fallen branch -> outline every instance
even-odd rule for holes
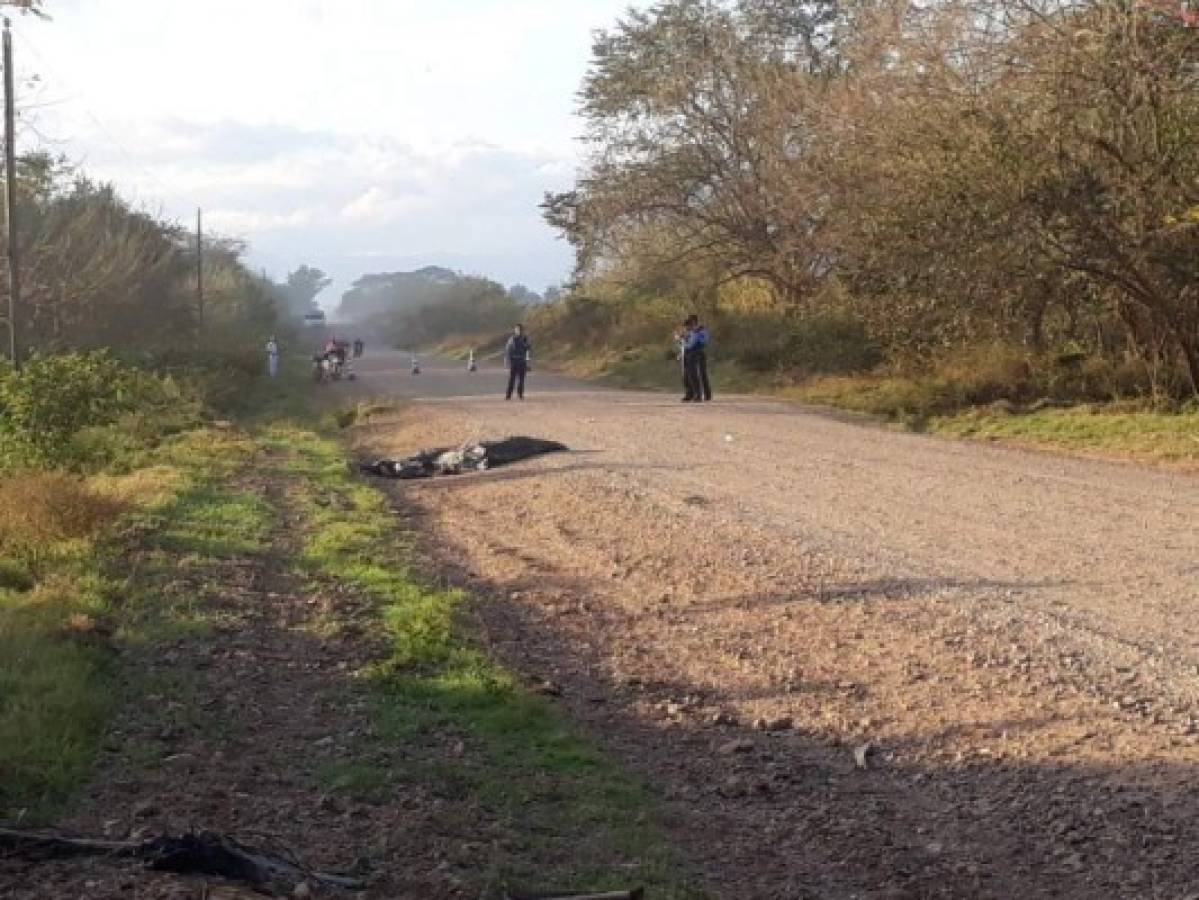
[[[351,890],[363,887],[361,880],[343,875],[310,871],[300,864],[241,844],[229,837],[212,832],[189,833],[177,837],[161,836],[138,842],[127,842],[71,837],[48,833],[0,828],[0,850],[35,861],[80,856],[101,856],[142,860],[150,869],[175,873],[218,876],[264,888],[284,884],[290,888],[303,881]]]

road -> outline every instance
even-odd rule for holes
[[[488,639],[515,669],[565,685],[563,706],[659,788],[679,836],[722,896],[1183,896],[1199,877],[1199,866],[1181,846],[1199,808],[1194,778],[1199,754],[1199,531],[1199,479],[1192,475],[908,434],[781,402],[720,396],[708,405],[682,405],[672,395],[611,391],[534,371],[525,403],[503,401],[503,371],[428,360],[416,378],[401,353],[374,353],[363,359],[358,384],[333,389],[404,402],[358,429],[364,453],[399,454],[424,446],[520,433],[564,441],[573,453],[483,475],[396,487],[403,502],[420,511],[437,565],[487,599],[480,611]]]

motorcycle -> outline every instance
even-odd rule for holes
[[[345,364],[337,354],[318,354],[313,357],[313,378],[318,383],[340,380],[344,374]]]

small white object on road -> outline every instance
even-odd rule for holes
[[[735,440],[731,433],[726,433],[724,436],[724,441],[727,443],[731,443]]]

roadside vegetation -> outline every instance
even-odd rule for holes
[[[273,424],[262,433],[266,445],[283,458],[292,478],[288,501],[304,524],[295,565],[306,578],[361,592],[372,600],[390,649],[363,674],[373,686],[377,740],[402,749],[403,769],[380,772],[368,766],[344,767],[328,776],[333,789],[350,792],[412,781],[427,785],[438,795],[465,795],[476,799],[488,820],[487,828],[498,828],[504,839],[470,876],[488,896],[499,896],[504,888],[552,883],[565,889],[615,890],[634,882],[662,897],[702,897],[659,832],[649,792],[576,732],[550,702],[488,655],[476,631],[472,609],[475,597],[431,583],[432,573],[419,571],[419,547],[398,526],[384,494],[350,474],[345,464],[344,448],[333,439],[299,423]],[[465,749],[449,761],[433,750],[446,734],[459,736]]]
[[[983,435],[999,427],[968,429],[956,417],[984,408],[1012,439],[1046,436],[1067,416],[1045,408],[1083,404],[1076,444],[1155,454],[1152,433],[1197,433],[1192,401],[1199,391],[1199,162],[1188,150],[1199,138],[1194,72],[1199,60],[1199,35],[1183,5],[1120,2],[941,4],[931,9],[886,1],[851,9],[828,2],[796,7],[757,0],[668,0],[629,14],[597,36],[580,100],[592,156],[574,189],[545,198],[546,217],[577,250],[573,290],[529,316],[539,345],[578,369],[633,383],[674,383],[669,336],[687,312],[698,312],[715,334],[712,354],[725,388],[780,392],[921,427]],[[1147,424],[1139,438],[1123,440],[1128,431],[1092,412],[1108,405],[1125,418],[1143,411]],[[1178,415],[1164,432],[1150,423]],[[1184,453],[1184,442],[1160,455]]]
[[[0,818],[33,822],[51,821],[87,777],[121,687],[122,653],[198,625],[194,599],[161,593],[153,587],[185,565],[197,565],[213,554],[250,547],[262,531],[261,511],[245,498],[217,487],[244,459],[249,447],[233,436],[198,425],[142,449],[141,459],[89,475],[61,470],[30,470],[0,478],[0,773]]]
[[[328,280],[318,268],[300,267],[280,286],[247,272],[236,243],[211,238],[206,248],[206,302],[202,311],[195,297],[195,250],[182,230],[129,208],[110,188],[92,183],[52,158],[23,159],[21,193],[33,261],[17,331],[26,356],[19,371],[0,359],[0,821],[30,825],[52,823],[74,806],[103,748],[118,749],[122,739],[109,731],[120,715],[158,722],[148,734],[172,733],[191,722],[212,733],[226,727],[199,698],[187,672],[166,672],[158,662],[194,642],[219,643],[229,596],[240,596],[243,571],[293,572],[296,583],[359,594],[373,611],[369,642],[387,648],[361,676],[371,685],[377,740],[403,749],[401,769],[353,759],[318,771],[312,791],[379,792],[406,782],[424,784],[433,793],[475,796],[499,842],[462,876],[494,896],[513,883],[619,887],[631,881],[651,885],[659,896],[695,896],[656,830],[650,794],[571,729],[562,714],[489,656],[473,632],[470,596],[433,586],[419,572],[417,547],[398,529],[383,494],[352,476],[335,434],[365,413],[357,408],[317,418],[299,358],[285,359],[283,378],[267,382],[262,346],[269,333],[298,344],[298,324]],[[414,280],[441,305],[415,301],[393,325],[433,339],[462,327],[506,331],[529,295],[477,279],[426,272]],[[122,765],[156,766],[168,751],[154,741],[122,750]],[[455,734],[470,750],[449,761],[426,748]],[[320,627],[344,628],[335,615]]]
[[[194,515],[245,447],[215,424],[250,400],[263,364],[260,342],[272,331],[288,333],[290,326],[273,285],[244,268],[237,243],[211,238],[205,246],[207,294],[202,316],[195,295],[195,247],[181,228],[134,209],[109,187],[94,183],[58,159],[36,153],[19,160],[18,196],[27,269],[16,329],[24,363],[19,372],[0,358],[0,818],[34,821],[49,820],[87,776],[117,696],[122,649],[148,639],[182,615],[147,590],[150,567],[132,565],[134,557],[159,540],[161,552],[202,554],[243,533],[254,511],[227,497],[226,518],[205,523]],[[0,309],[7,310],[6,284],[0,290]]]

